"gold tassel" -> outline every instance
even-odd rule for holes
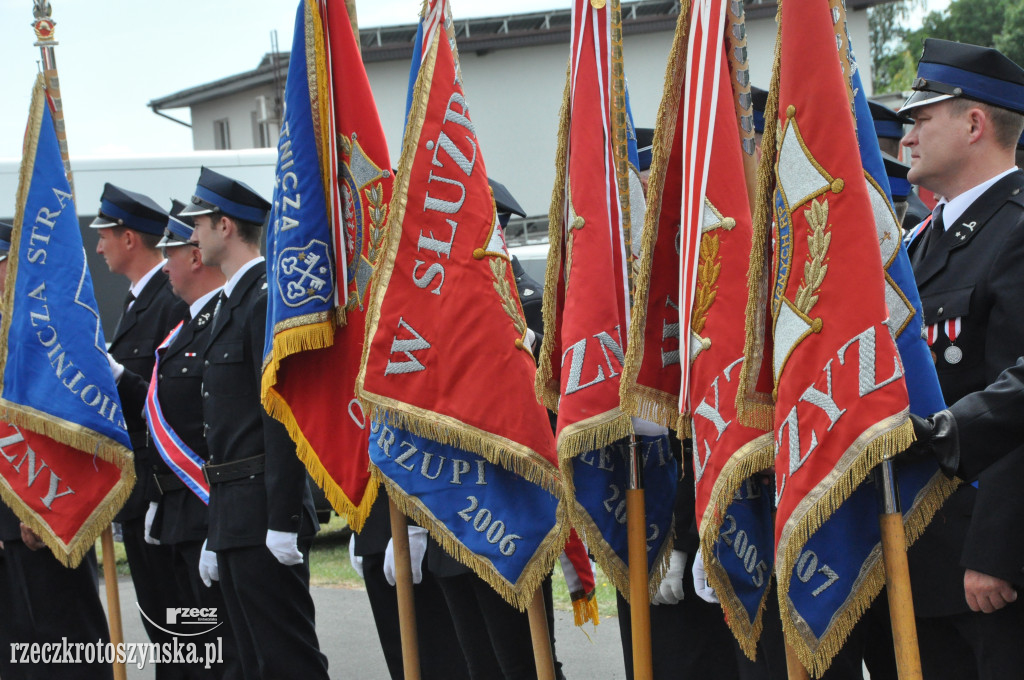
[[[600,619],[598,605],[596,597],[596,591],[586,594],[584,594],[572,600],[575,626],[582,627],[587,621],[592,621],[595,626],[600,625]]]

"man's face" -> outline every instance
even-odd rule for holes
[[[960,114],[949,99],[913,109],[914,125],[901,141],[902,145],[908,148],[911,167],[907,177],[910,182],[943,196],[951,197],[951,192],[956,186],[955,180],[964,164],[969,143],[968,138],[971,126],[966,112]]]
[[[129,261],[129,255],[125,240],[125,234],[123,230],[116,231],[112,228],[101,228],[97,230],[99,238],[96,248],[96,253],[102,255],[110,271],[116,274],[125,274]]]
[[[194,268],[193,263],[200,259],[200,250],[192,246],[185,245],[162,248],[165,259],[163,270],[168,276],[173,292],[179,297],[189,302],[188,296],[190,278]]]
[[[215,222],[212,215],[198,215],[194,219],[194,230],[192,238],[192,242],[196,244],[201,251],[203,263],[210,266],[218,266],[222,263],[224,248],[224,234],[220,218]]]

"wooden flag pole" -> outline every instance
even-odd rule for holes
[[[404,675],[405,680],[420,680],[420,668],[411,564],[409,543],[407,518],[395,504],[393,500],[389,499],[390,516],[400,628]]]
[[[785,642],[787,669],[787,674],[788,680],[809,680],[809,674],[807,670],[801,662],[792,646],[787,642]]]
[[[653,663],[651,637],[650,600],[648,585],[648,566],[646,534],[645,495],[642,472],[642,458],[637,451],[637,439],[635,435],[630,438],[629,455],[629,486],[626,491],[626,498],[630,595],[631,632],[634,680],[651,680],[653,676]]]
[[[108,615],[111,643],[116,650],[124,643],[118,586],[112,529],[109,525],[101,534],[101,544],[105,587],[108,606]],[[113,666],[115,680],[126,680],[127,676],[125,664],[117,661],[116,654]]]
[[[879,504],[879,519],[891,621],[899,680],[923,680],[906,551],[906,539],[895,472],[891,461],[885,461],[873,471]]]
[[[66,133],[54,47],[58,44],[54,37],[55,22],[51,18],[52,11],[48,0],[33,0],[34,30],[37,38],[35,45],[40,48],[45,90],[52,116],[59,147],[69,185],[74,195],[74,185],[69,156]],[[122,619],[116,570],[116,558],[114,552],[112,528],[108,526],[102,534],[101,549],[104,566],[104,577],[108,608],[108,623],[111,641],[115,649],[124,643]],[[113,669],[115,680],[126,680],[127,676],[124,662],[118,662],[115,654]]]
[[[529,606],[528,614],[536,671],[537,680],[555,680],[555,673],[551,642],[542,588],[538,587]]]

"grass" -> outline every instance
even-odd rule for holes
[[[348,545],[351,532],[344,521],[334,515],[331,521],[323,526],[314,543],[310,557],[311,584],[317,586],[363,589],[363,582],[350,563]],[[599,567],[595,573],[598,605],[601,617],[616,616],[615,589]],[[557,566],[553,572],[553,598],[555,609],[571,611],[572,607],[568,589],[561,568]],[[123,544],[115,541],[114,552],[119,577],[130,575]],[[96,542],[97,555],[102,566],[103,558],[99,540]]]

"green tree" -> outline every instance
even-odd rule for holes
[[[874,90],[879,93],[910,89],[925,38],[938,38],[997,48],[1016,63],[1024,66],[1024,5],[1018,0],[953,0],[944,12],[931,12],[925,16],[919,29],[909,31],[904,25],[913,7],[920,7],[919,0],[903,0],[895,3],[873,7],[869,12],[871,39]]]

